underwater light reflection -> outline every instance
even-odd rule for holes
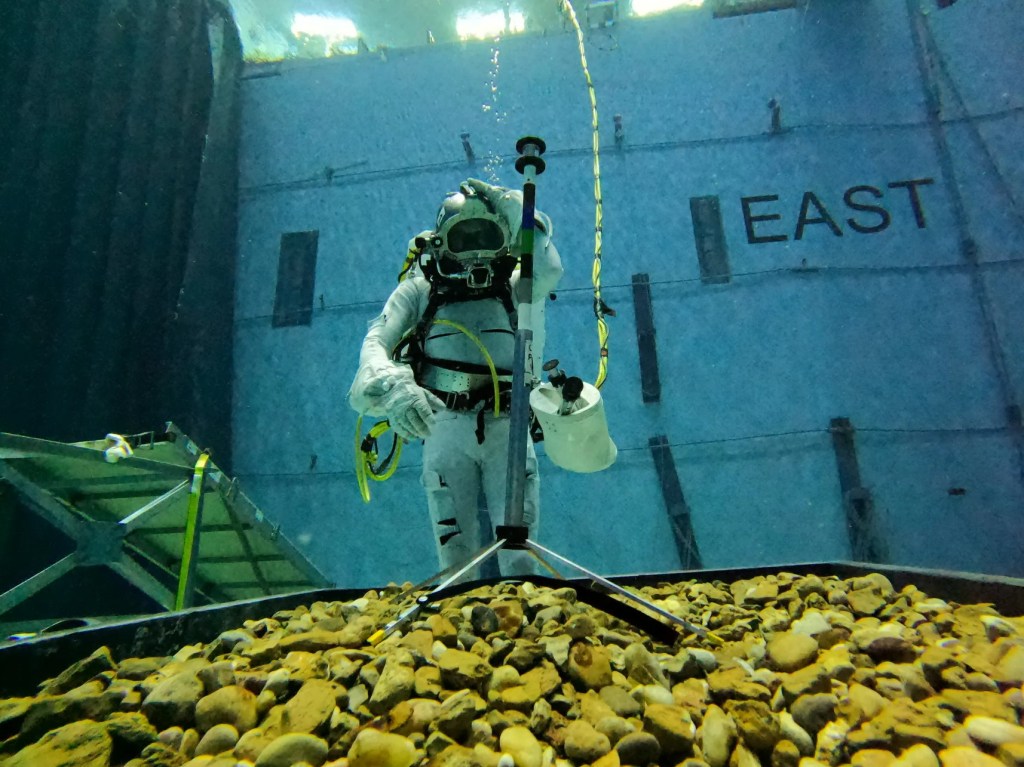
[[[330,42],[336,42],[356,38],[358,34],[355,24],[351,19],[345,17],[298,13],[293,16],[291,31],[296,37],[303,35],[321,37]]]
[[[456,20],[456,29],[460,40],[475,39],[483,39],[500,35],[506,33],[522,33],[525,29],[525,15],[519,11],[510,12],[507,19],[503,11],[495,11],[487,14],[476,12],[459,15]]]
[[[633,14],[637,16],[642,16],[651,15],[680,7],[686,7],[695,8],[700,7],[704,4],[704,0],[633,0],[631,5]]]

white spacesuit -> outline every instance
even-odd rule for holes
[[[424,439],[422,478],[441,569],[465,561],[481,547],[477,502],[482,490],[493,526],[504,522],[508,449],[510,392],[515,343],[512,313],[518,305],[518,235],[522,220],[522,194],[470,178],[443,201],[434,229],[416,238],[423,252],[419,264],[388,298],[382,314],[371,321],[361,349],[359,367],[348,395],[351,406],[361,414],[387,417],[397,435],[408,440]],[[544,344],[544,304],[563,273],[559,256],[551,240],[552,222],[538,211],[535,228],[532,301],[533,355],[539,376]],[[528,441],[523,522],[531,539],[537,535],[539,520],[539,491],[536,458],[532,442]],[[502,550],[498,558],[502,575],[532,573],[533,560],[526,551]],[[495,416],[494,372],[498,378],[500,416]]]

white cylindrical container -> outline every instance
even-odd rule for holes
[[[567,470],[582,473],[596,472],[609,467],[617,458],[617,449],[609,434],[603,403],[600,393],[593,385],[583,382],[583,390],[572,411],[563,415],[559,412],[563,403],[561,390],[548,383],[541,384],[530,393],[530,404],[543,430],[545,451],[549,458],[558,466]]]

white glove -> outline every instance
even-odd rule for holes
[[[509,227],[514,242],[517,237],[522,224],[523,208],[523,197],[521,191],[495,186],[478,179],[471,178],[464,181],[463,186],[468,187],[487,200],[494,208],[497,214],[504,218]]]
[[[391,377],[384,384],[385,392],[382,398],[382,404],[391,427],[399,437],[409,440],[423,439],[429,436],[430,430],[434,423],[434,412],[445,408],[444,403],[436,396],[414,382],[404,378]]]
[[[517,238],[522,225],[523,209],[523,195],[521,191],[495,186],[478,179],[470,178],[465,181],[462,186],[470,188],[489,201],[500,216],[505,219],[509,227],[513,243]],[[547,215],[535,209],[535,224],[538,229],[550,236],[552,232],[551,222]]]

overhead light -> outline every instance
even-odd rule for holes
[[[355,24],[351,19],[344,17],[313,14],[294,14],[291,29],[292,34],[296,36],[303,35],[323,38],[329,42],[337,42],[356,38],[358,34]]]
[[[526,27],[525,16],[522,11],[510,11],[506,17],[505,12],[499,10],[489,13],[470,12],[458,16],[456,20],[456,28],[459,38],[463,40],[492,38],[508,33],[523,33]]]
[[[639,16],[651,15],[679,7],[689,7],[694,8],[702,6],[705,0],[632,0],[632,11],[634,15]]]

